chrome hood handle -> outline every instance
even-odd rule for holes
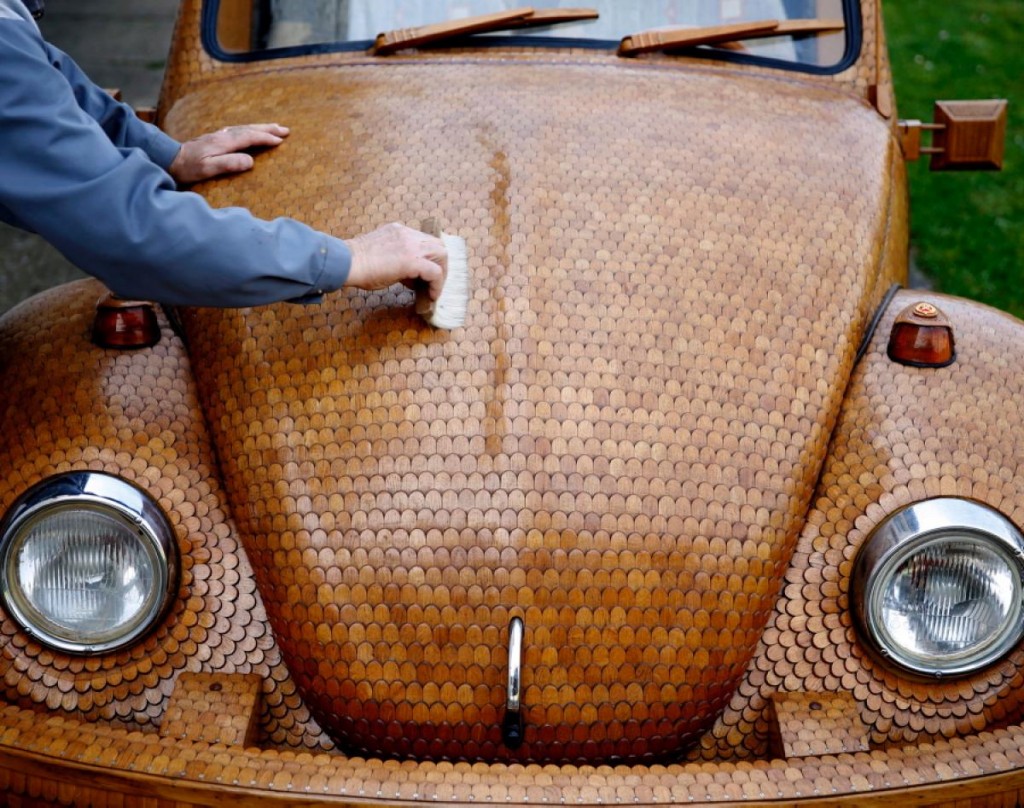
[[[524,628],[523,620],[516,616],[511,622],[509,628],[508,672],[505,714],[502,721],[502,735],[505,745],[512,749],[518,748],[523,742],[525,731],[525,724],[522,711],[521,692],[522,651]]]

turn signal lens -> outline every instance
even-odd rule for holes
[[[153,304],[148,302],[123,300],[109,294],[98,302],[92,337],[93,342],[100,347],[118,349],[135,349],[153,346],[159,341],[161,334]]]
[[[920,302],[907,307],[897,317],[892,329],[888,346],[888,355],[894,362],[917,367],[942,367],[951,364],[955,357],[953,330],[948,319],[938,308],[929,303]]]

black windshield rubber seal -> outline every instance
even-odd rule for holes
[[[762,66],[786,71],[816,75],[833,75],[845,71],[854,64],[860,53],[862,45],[862,27],[859,0],[843,0],[844,17],[848,21],[845,53],[836,65],[818,66],[784,61],[730,51],[693,48],[677,51],[681,56]],[[220,0],[204,0],[201,19],[201,38],[204,49],[216,60],[229,63],[261,61],[337,52],[367,52],[373,45],[373,40],[313,44],[240,53],[226,51],[220,47],[217,37],[217,19]],[[446,47],[451,48],[470,45],[481,48],[497,47],[562,48],[614,51],[619,47],[619,41],[513,35],[506,36],[467,36],[447,40],[436,48]]]

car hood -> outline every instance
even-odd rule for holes
[[[736,686],[762,634],[811,497],[865,321],[878,297],[891,184],[890,132],[872,109],[825,86],[727,71],[490,60],[280,69],[211,85],[177,102],[164,123],[180,138],[223,125],[222,108],[288,123],[294,134],[249,174],[201,188],[214,205],[245,204],[262,216],[290,215],[343,236],[431,216],[469,243],[472,296],[464,329],[435,331],[414,316],[408,290],[337,292],[318,305],[185,313],[190,352],[233,510],[282,651],[310,709],[341,746],[368,754],[466,759],[649,760],[674,756],[708,726]],[[525,744],[514,750],[502,738],[510,620],[523,618],[522,684]]]

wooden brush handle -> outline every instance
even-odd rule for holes
[[[440,238],[442,233],[439,220],[434,217],[428,217],[423,219],[419,223],[419,228],[422,232],[434,237]]]
[[[435,303],[428,294],[428,284],[422,280],[417,280],[413,287],[416,295],[415,308],[417,314],[426,319],[430,316],[433,311]],[[434,217],[428,217],[421,220],[418,229],[422,232],[436,238],[441,238],[441,229],[439,220]]]

